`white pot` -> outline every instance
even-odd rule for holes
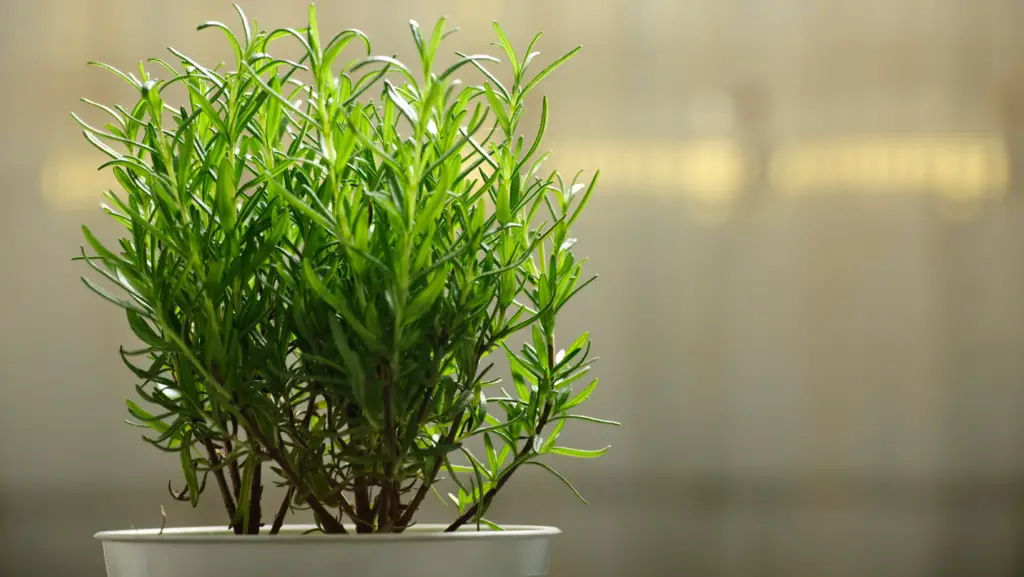
[[[549,545],[552,537],[560,532],[557,528],[537,526],[506,526],[503,532],[471,528],[442,534],[443,525],[419,525],[401,534],[339,535],[301,534],[315,527],[294,525],[284,527],[278,535],[237,536],[222,528],[210,527],[113,531],[97,533],[96,538],[102,542],[108,577],[288,577],[357,575],[361,577],[526,577],[547,575]]]

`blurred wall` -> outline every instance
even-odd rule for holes
[[[1014,0],[523,0],[320,1],[321,28],[358,27],[369,33],[378,52],[410,55],[406,18],[429,22],[443,13],[463,29],[449,47],[486,51],[492,18],[500,20],[518,44],[543,29],[542,55],[550,59],[579,43],[584,53],[545,83],[553,104],[549,140],[557,166],[603,168],[603,182],[577,234],[601,279],[568,313],[568,330],[590,329],[600,353],[601,387],[589,407],[592,414],[623,420],[623,429],[576,428],[568,433],[576,446],[614,445],[606,458],[561,466],[592,503],[584,508],[553,479],[525,471],[495,508],[499,521],[559,524],[564,530],[551,561],[553,577],[700,575],[714,577],[1010,576],[1024,573],[1024,386],[1024,38],[1019,31],[1024,5]],[[115,355],[129,335],[120,314],[91,295],[77,281],[84,268],[69,261],[80,243],[79,224],[115,232],[96,207],[105,181],[92,170],[99,161],[66,115],[83,95],[107,103],[127,100],[123,87],[84,61],[103,60],[125,68],[172,45],[205,60],[225,54],[219,35],[192,31],[203,20],[235,21],[229,2],[130,0],[17,0],[0,3],[0,47],[7,56],[0,147],[0,256],[0,576],[101,576],[104,569],[94,530],[158,525],[163,503],[172,525],[220,522],[219,510],[171,503],[164,483],[177,477],[175,460],[151,450],[120,420],[133,382]],[[244,3],[249,15],[274,26],[302,24],[305,2],[256,0]],[[440,521],[453,514],[438,507],[429,516]]]

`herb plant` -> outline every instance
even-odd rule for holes
[[[88,140],[104,153],[121,190],[107,192],[104,210],[125,229],[115,248],[106,247],[87,227],[81,259],[117,289],[111,292],[85,277],[86,286],[124,310],[142,349],[121,351],[122,360],[136,376],[139,402],[126,401],[134,423],[149,429],[145,441],[180,458],[185,484],[172,495],[194,506],[212,476],[235,534],[278,533],[288,510],[308,508],[322,532],[400,532],[411,526],[423,500],[447,478],[457,513],[449,532],[469,523],[494,526],[484,517],[494,497],[524,465],[541,467],[571,486],[542,456],[596,457],[607,451],[562,448],[558,435],[569,420],[615,424],[572,412],[593,392],[597,380],[583,381],[593,361],[587,333],[556,341],[556,320],[565,305],[588,284],[570,234],[597,183],[543,172],[540,146],[550,112],[546,97],[540,101],[539,131],[529,139],[519,134],[528,95],[577,48],[531,76],[539,35],[518,55],[496,23],[497,41],[512,69],[508,86],[486,68],[498,58],[458,54],[446,68],[436,64],[441,43],[451,32],[440,19],[429,33],[410,23],[418,58],[413,66],[371,52],[369,39],[359,30],[345,30],[323,41],[312,7],[304,29],[254,30],[243,13],[241,37],[216,21],[198,27],[222,31],[234,54],[233,67],[208,67],[171,48],[174,63],[150,59],[166,78],[155,78],[140,64],[138,77],[98,63],[138,90],[138,101],[130,108],[85,101],[112,118],[102,130],[78,119]],[[487,356],[500,348],[507,354],[513,387],[501,388]],[[272,44],[285,38],[299,43],[303,56],[295,62],[270,55]],[[286,489],[284,501],[264,509],[263,489],[270,482]],[[481,84],[462,84],[456,73],[478,74]],[[527,335],[517,352],[508,341],[515,334]]]

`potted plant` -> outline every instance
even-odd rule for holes
[[[311,574],[518,576],[546,574],[548,542],[556,528],[497,525],[486,517],[491,502],[519,469],[539,466],[570,486],[548,463],[549,456],[595,457],[607,451],[562,448],[558,435],[569,421],[616,424],[575,413],[598,381],[584,381],[592,362],[588,334],[556,339],[555,323],[563,306],[594,279],[584,277],[570,232],[597,183],[543,172],[540,146],[548,118],[548,99],[540,100],[539,132],[526,138],[518,133],[529,93],[577,48],[531,76],[536,36],[524,54],[515,52],[497,24],[498,43],[511,67],[511,85],[504,85],[486,68],[496,57],[458,54],[445,68],[436,63],[442,40],[450,34],[442,18],[429,32],[410,22],[417,58],[409,67],[393,57],[373,56],[368,38],[356,29],[321,37],[312,6],[307,28],[254,29],[241,11],[242,35],[215,21],[199,27],[222,31],[235,57],[232,67],[206,66],[171,48],[177,66],[154,58],[161,80],[139,67],[139,78],[99,63],[139,91],[135,105],[110,107],[84,99],[112,119],[102,130],[78,119],[88,140],[106,154],[120,191],[107,191],[104,209],[125,231],[115,247],[103,243],[86,227],[81,259],[113,289],[83,277],[87,287],[122,309],[141,346],[119,353],[140,382],[128,407],[132,423],[148,429],[144,441],[180,460],[184,481],[171,495],[195,506],[209,484],[225,508],[224,527],[100,532],[110,577],[136,577]],[[444,491],[456,511],[447,525],[416,525],[416,514],[428,494]],[[501,348],[509,360],[512,387],[493,377],[488,356]],[[271,55],[272,45],[286,38],[298,43],[302,57],[293,61]],[[289,511],[308,511],[312,525],[284,526]],[[479,74],[481,84],[462,84],[456,74]],[[272,485],[283,495],[269,504],[266,489]],[[512,335],[527,335],[521,348],[510,345]]]

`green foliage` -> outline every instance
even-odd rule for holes
[[[569,420],[615,424],[571,413],[597,385],[573,391],[592,365],[589,335],[581,335],[562,351],[555,344],[557,314],[592,278],[585,277],[570,232],[597,183],[541,172],[546,155],[537,153],[548,121],[549,101],[541,99],[539,131],[528,146],[519,131],[529,93],[576,49],[531,76],[534,52],[518,55],[495,23],[499,43],[511,65],[513,84],[507,88],[484,66],[497,58],[463,55],[443,69],[434,61],[449,30],[442,18],[429,33],[410,23],[418,59],[413,67],[372,53],[369,40],[356,29],[321,37],[312,7],[307,29],[253,30],[240,10],[245,32],[240,38],[219,22],[199,27],[223,32],[235,56],[233,70],[204,66],[171,48],[178,66],[152,58],[164,79],[151,76],[141,64],[138,78],[101,64],[138,90],[139,100],[130,108],[95,105],[113,119],[100,130],[80,121],[87,139],[104,153],[121,190],[107,192],[104,210],[125,228],[116,248],[105,247],[86,227],[82,260],[119,290],[117,295],[84,278],[87,287],[122,309],[144,348],[120,353],[126,365],[140,380],[136,394],[157,413],[127,401],[134,423],[149,429],[146,442],[179,455],[186,485],[175,497],[196,504],[209,475],[214,477],[236,533],[259,532],[264,466],[289,490],[271,532],[290,508],[310,508],[323,531],[386,532],[403,530],[443,473],[455,484],[458,516],[449,529],[483,519],[492,498],[520,466],[535,463],[569,483],[540,459],[542,454],[592,458],[604,452],[559,447],[558,434]],[[508,392],[488,377],[488,355],[501,346],[509,357],[514,388]],[[282,39],[299,42],[304,56],[295,62],[271,56],[271,46]],[[518,353],[505,342],[520,330],[529,337]],[[462,84],[456,74],[482,74],[483,84]],[[466,442],[481,437],[485,453],[477,458]],[[183,102],[168,104],[176,90]]]

